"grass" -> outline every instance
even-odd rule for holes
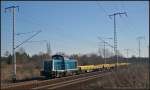
[[[89,83],[85,85],[84,84],[79,88],[89,89],[110,88],[128,88],[132,89],[132,88],[136,89],[141,88],[149,88],[149,66],[146,64],[140,64],[136,65],[132,64],[133,65],[127,66],[129,67],[124,69],[120,69],[120,71],[116,72],[114,72],[110,75],[106,77],[100,78],[93,82]],[[32,66],[34,65],[30,65],[22,64],[24,65],[17,66],[17,78],[18,80],[32,78],[32,77],[36,77],[40,76],[40,70],[34,67]],[[12,65],[3,65],[3,67],[1,69],[1,82],[2,86],[5,85],[9,84],[11,80],[12,72]]]
[[[38,69],[34,67],[32,66],[34,65],[21,64],[23,65],[18,65],[16,70],[17,70],[16,76],[17,74],[17,80],[21,80],[24,79],[25,80],[26,79],[30,79],[31,78],[40,76],[40,69]],[[1,69],[1,85],[4,86],[8,84],[12,83],[11,80],[12,76],[13,66],[12,65],[8,65],[6,64],[2,66]]]
[[[127,68],[125,69],[121,69],[121,70],[117,72],[113,72],[111,75],[101,78],[98,79],[85,85],[83,85],[79,88],[85,89],[83,90],[89,89],[93,89],[91,90],[96,89],[96,90],[99,89],[121,89],[119,88],[124,89],[149,89],[149,66],[146,64],[140,64],[136,65],[131,65]]]

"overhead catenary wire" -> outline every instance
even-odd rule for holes
[[[66,42],[64,41],[70,41],[69,42],[75,39],[72,37],[72,35],[65,33],[59,33],[61,30],[66,30],[64,29],[58,25],[57,26],[50,24],[44,22],[44,24],[38,23],[41,22],[40,20],[36,18],[35,20],[35,17],[31,16],[27,17],[29,18],[22,18],[23,20],[29,23],[33,23],[31,24],[35,26],[35,27],[40,26],[44,26],[42,28],[46,31],[49,26],[53,27],[55,29],[55,33],[56,31],[57,33],[56,35],[64,37],[68,37],[68,36],[70,37],[68,38],[67,39],[67,40],[65,40],[64,39],[60,41]],[[22,34],[28,34],[28,32],[26,33],[19,33]],[[70,40],[69,40],[68,39],[72,39]],[[59,29],[60,31],[58,31]],[[52,30],[53,30],[53,29],[52,28]],[[64,31],[62,31],[62,32],[63,32]],[[30,32],[29,31],[29,33],[30,33]],[[53,33],[54,33],[54,32],[53,31]],[[18,34],[18,36],[19,36],[19,35]]]
[[[128,25],[128,29],[131,31],[132,31],[136,32],[133,30],[137,30],[137,28],[133,22],[132,23],[132,18],[130,18],[130,21],[127,22],[129,23],[123,22],[124,23],[127,25]],[[125,6],[124,2],[122,1],[121,5],[123,10],[126,11],[127,9]],[[133,51],[133,52],[137,54],[137,52]],[[138,51],[139,53],[140,54],[140,50]],[[127,18],[128,19],[129,21],[129,18]],[[124,25],[124,24],[123,23],[123,25]],[[139,55],[139,56],[140,56],[141,55]]]
[[[96,3],[98,7],[100,7],[102,11],[103,9],[103,11],[106,15],[107,17],[108,13],[107,12],[99,2],[97,3]]]
[[[123,9],[124,11],[128,10],[125,8],[124,1],[121,2],[121,3],[122,10]]]
[[[15,50],[17,48],[28,41],[41,32],[41,30],[39,31],[32,36],[27,39],[15,47]]]
[[[132,31],[136,32],[134,31],[137,30],[137,26],[131,21],[133,21],[132,18],[128,18],[126,19],[130,21],[126,22],[122,22],[126,24],[122,24],[124,25],[128,25],[128,29],[131,31]],[[126,12],[128,9],[126,8],[124,3],[123,2],[125,1],[122,1],[121,5],[123,10]],[[128,17],[131,17],[129,15],[128,13]]]
[[[36,32],[38,31],[30,31],[32,32],[28,32],[20,33],[16,33],[16,36],[25,35],[31,33]]]
[[[118,5],[114,5],[113,8],[115,12],[120,11],[117,6]]]

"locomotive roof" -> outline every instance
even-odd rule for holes
[[[52,59],[56,57],[60,57],[64,59],[65,60],[71,60],[69,59],[74,60],[70,58],[65,56],[56,54],[57,55],[53,55],[52,58]]]
[[[55,57],[59,57],[57,56],[65,57],[62,55],[55,54],[57,55],[53,55],[52,58]]]

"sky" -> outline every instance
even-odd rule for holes
[[[15,13],[15,46],[19,45],[22,41],[26,40],[38,31],[41,30],[42,32],[35,36],[29,41],[36,41],[47,40],[51,46],[52,54],[59,52],[63,52],[70,55],[73,54],[79,54],[98,53],[98,48],[102,48],[102,42],[97,38],[100,37],[104,39],[112,45],[113,45],[113,40],[108,40],[107,38],[114,38],[114,25],[113,18],[110,18],[107,16],[117,12],[127,12],[127,17],[124,15],[120,16],[116,16],[116,20],[117,40],[118,50],[126,57],[126,53],[125,49],[129,49],[129,56],[138,56],[138,42],[136,38],[140,36],[145,37],[141,41],[141,56],[146,57],[148,56],[149,36],[149,12],[148,1],[69,1],[12,1],[2,1],[1,4],[1,48],[2,56],[7,51],[12,52],[12,11],[7,10],[7,12],[5,12],[4,8],[14,5],[19,6],[19,12],[16,8]],[[33,42],[31,43],[26,43],[15,50],[17,51],[21,47],[23,47],[27,53],[31,54],[29,55],[39,54],[39,52],[46,52],[46,42]],[[108,45],[106,48],[112,51],[112,47],[111,49]],[[23,34],[18,35],[18,33],[27,33]]]

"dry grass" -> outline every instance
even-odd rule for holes
[[[2,65],[1,72],[1,83],[2,85],[6,83],[10,83],[10,81],[12,74],[12,66],[8,65]]]
[[[145,88],[148,89],[149,87],[149,69],[148,65],[144,65],[140,64],[142,65],[133,65],[128,67],[128,69],[117,71],[119,72],[114,72],[109,76],[103,78],[97,79],[97,80],[86,85],[80,86],[84,89],[91,89],[93,90],[94,88],[96,89],[105,88],[109,89],[108,88],[112,89],[113,88],[117,89],[115,88],[128,89],[139,89],[143,88],[141,89]]]
[[[129,69],[121,69],[120,71],[116,72],[114,72],[109,76],[97,79],[96,81],[89,83],[85,85],[83,84],[80,88],[80,89],[83,88],[84,90],[87,89],[92,89],[109,88],[135,88],[149,88],[149,66],[145,64],[140,64],[138,65],[132,65],[127,68]],[[39,69],[33,68],[32,66],[34,65],[27,65],[23,64],[25,65],[18,65],[17,68],[17,79],[26,79],[38,76],[40,76],[40,74]],[[8,85],[6,84],[11,83],[10,80],[11,80],[12,66],[10,65],[3,65],[1,69],[1,75],[2,85]]]
[[[40,75],[40,70],[33,67],[33,65],[21,64],[23,65],[17,65],[17,80],[28,79],[35,77],[41,76]],[[6,65],[2,65],[1,72],[1,85],[4,86],[11,83],[12,73],[13,68],[12,65],[10,65],[4,64]]]

